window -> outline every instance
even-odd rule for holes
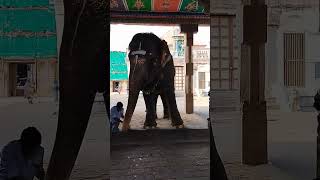
[[[120,82],[116,81],[113,81],[113,92],[118,92],[120,87]]]
[[[304,57],[305,51],[304,34],[302,33],[285,33],[284,36],[284,81],[286,86],[289,87],[303,87],[305,83],[305,61]]]
[[[184,90],[184,67],[180,66],[176,66],[175,69],[175,90],[182,91]]]
[[[184,46],[183,48],[184,44],[184,40],[178,39],[180,40],[176,40],[175,43],[175,52],[174,54],[179,57],[183,57],[184,55]]]
[[[315,78],[318,79],[320,78],[320,62],[316,62],[318,63],[315,63]]]
[[[198,72],[199,85],[199,89],[205,89],[206,87],[205,76],[205,72]]]

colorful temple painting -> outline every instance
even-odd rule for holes
[[[204,8],[200,6],[197,0],[111,0],[110,3],[110,7],[112,11],[132,11],[153,12],[170,12],[189,13],[202,13],[204,12]]]

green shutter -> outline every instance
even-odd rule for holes
[[[37,58],[56,57],[57,52],[56,41],[56,37],[52,36],[50,37],[14,37],[15,38],[9,37],[0,37],[0,57],[22,57]]]
[[[51,32],[56,32],[55,21],[55,15],[54,11],[49,9],[47,10],[11,10],[5,9],[7,10],[0,10],[0,32],[12,32],[16,31],[33,32],[42,32],[46,31]]]
[[[126,56],[126,53],[124,52],[116,52],[112,51],[111,53],[110,51],[110,80],[127,80],[128,78],[128,74],[127,65],[125,60]]]
[[[0,0],[0,7],[45,7],[49,6],[49,1],[47,0]]]
[[[51,0],[0,0],[0,33],[3,35],[0,35],[0,57],[5,58],[39,58],[44,59],[52,57],[57,58],[57,43],[54,7]],[[39,35],[46,32],[51,32],[51,35]],[[28,7],[44,7],[40,9],[28,8]],[[16,36],[17,32],[22,32],[18,36]],[[6,7],[12,7],[10,9]]]

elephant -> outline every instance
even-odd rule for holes
[[[174,90],[174,80],[175,70],[172,56],[170,53],[169,48],[165,40],[162,40],[152,33],[139,33],[134,35],[129,45],[129,53],[128,55],[130,63],[129,86],[129,95],[127,107],[123,124],[123,131],[127,131],[135,108],[140,91],[142,91],[147,110],[146,117],[144,124],[144,128],[149,127],[153,128],[157,126],[156,120],[156,103],[159,93],[162,98],[163,104],[167,106],[169,116],[172,122],[172,125],[178,128],[183,127],[183,121],[178,110]]]

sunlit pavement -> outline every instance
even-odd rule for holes
[[[208,124],[207,119],[209,116],[209,97],[194,97],[194,114],[185,114],[185,101],[184,97],[176,97],[177,105],[182,119],[186,128],[195,129],[208,129]],[[146,114],[146,110],[144,100],[142,95],[140,95],[133,115],[130,125],[132,129],[142,129],[145,119]],[[160,129],[175,129],[171,125],[171,121],[167,119],[162,119],[163,115],[163,107],[162,102],[160,96],[157,105],[157,110],[158,118],[157,122]],[[110,97],[110,103],[113,107],[119,101],[123,103],[125,108],[127,107],[128,95],[126,94],[112,94]]]

